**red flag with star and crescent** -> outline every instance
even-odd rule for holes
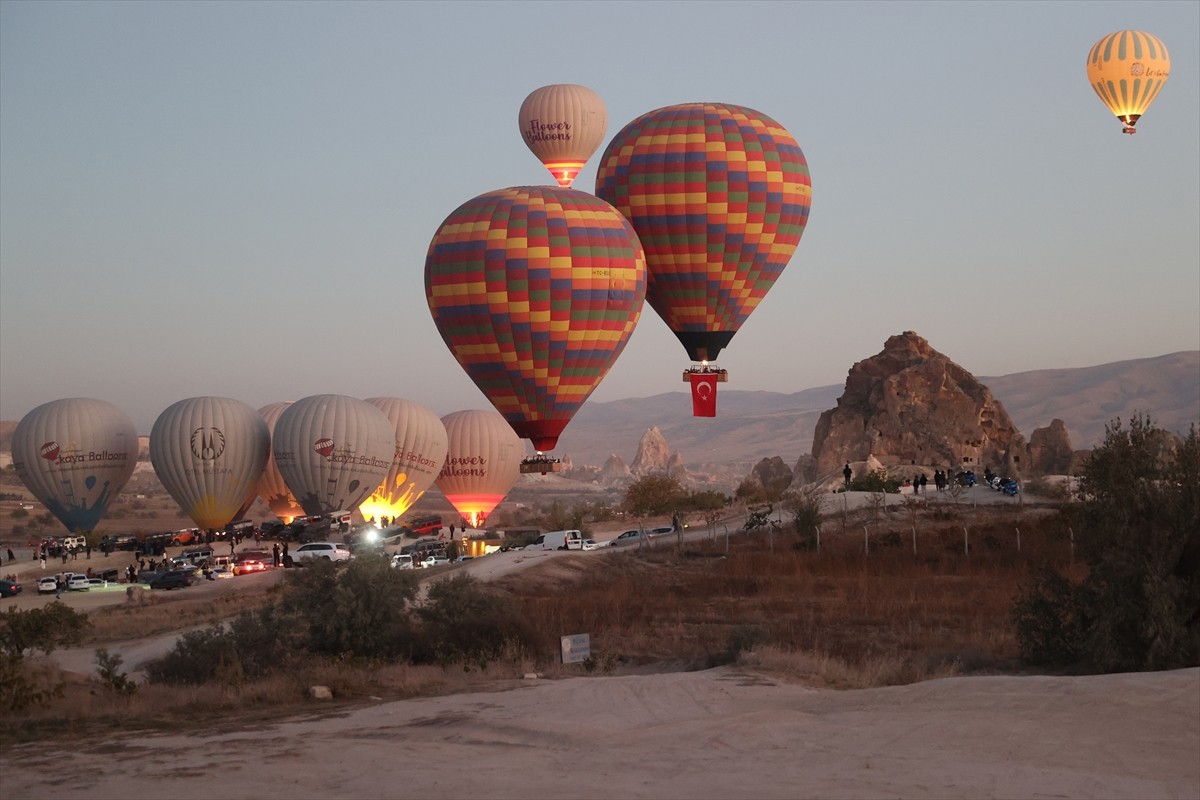
[[[717,375],[714,373],[702,373],[690,373],[689,378],[691,386],[693,405],[693,417],[716,417]]]

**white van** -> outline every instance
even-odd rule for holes
[[[582,550],[584,537],[580,530],[565,530],[544,533],[540,535],[534,543],[527,546],[524,550]]]

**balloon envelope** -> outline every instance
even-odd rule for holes
[[[139,453],[138,436],[133,424],[123,412],[106,401],[83,398],[69,398],[50,402],[37,407],[24,416],[15,429],[12,440],[13,467],[24,484],[72,533],[87,533],[93,530],[134,471]]]
[[[442,421],[431,411],[412,401],[393,397],[376,397],[365,400],[385,413],[395,432],[395,458],[386,478],[360,506],[361,514],[367,519],[387,516],[393,520],[406,512],[435,481],[445,462],[448,446],[448,436]]]
[[[472,528],[479,527],[517,481],[523,456],[522,444],[504,418],[493,412],[476,410],[454,412],[442,418],[448,437],[449,444],[446,462],[436,481],[438,488]]]
[[[365,401],[340,395],[317,395],[301,399],[284,409],[277,421],[272,439],[272,450],[281,475],[306,514],[315,515],[339,510],[354,511],[387,476],[395,451],[395,431],[383,412]]]
[[[296,517],[304,515],[304,511],[294,497],[280,473],[272,450],[269,455],[266,465],[256,487],[257,493],[268,505],[272,513],[282,521],[289,523]],[[259,409],[259,413],[267,425],[269,432],[273,438],[276,423],[285,409],[291,405],[291,400],[269,404]]]
[[[518,118],[519,129],[527,146],[552,174],[563,188],[569,188],[582,167],[602,142],[607,126],[607,113],[603,101],[592,89],[576,84],[557,84],[539,88],[526,97],[520,108]]]
[[[430,245],[426,260],[425,281],[428,304],[441,336],[464,370],[521,437],[531,439],[539,452],[554,449],[558,436],[615,362],[640,316],[646,288],[646,267],[641,245],[629,224],[614,208],[590,194],[554,187],[514,187],[484,194],[460,206],[441,224]]]
[[[270,433],[264,420],[254,408],[238,400],[205,396],[185,399],[172,404],[158,416],[151,431],[150,454],[156,475],[183,510],[202,530],[222,529],[236,518],[263,472],[270,450]]]
[[[1124,132],[1131,134],[1135,132],[1134,126],[1160,92],[1169,76],[1170,60],[1166,47],[1157,37],[1140,31],[1122,30],[1105,36],[1093,45],[1087,57],[1087,70],[1089,82],[1101,100],[1125,125]]]
[[[629,218],[645,249],[648,272],[647,301],[663,319],[695,361],[712,361],[729,341],[774,284],[799,243],[809,215],[811,187],[807,162],[794,137],[778,122],[752,109],[719,103],[694,103],[667,107],[647,113],[625,126],[609,143],[598,166],[596,193]]]

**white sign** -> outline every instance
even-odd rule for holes
[[[578,663],[590,659],[590,634],[581,634],[561,636],[560,640],[563,664]]]

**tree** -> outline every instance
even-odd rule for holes
[[[1061,577],[1041,571],[1019,594],[1012,613],[1023,658],[1041,663],[1078,664],[1103,671],[1166,669],[1200,664],[1200,440],[1194,427],[1182,442],[1152,424],[1149,417],[1135,416],[1125,430],[1118,419],[1106,428],[1106,441],[1092,452],[1080,476],[1080,534],[1076,537],[1090,572],[1078,585],[1065,584]]]
[[[636,481],[627,488],[623,504],[626,511],[636,517],[659,516],[672,513],[683,506],[687,495],[681,484],[676,478],[661,474],[646,476]]]

